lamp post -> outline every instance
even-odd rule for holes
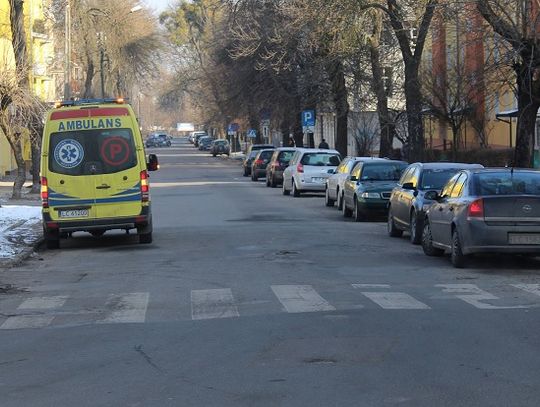
[[[70,84],[71,80],[71,15],[70,4],[69,0],[66,0],[65,13],[65,51],[64,84],[64,99],[67,100],[71,97],[71,88]]]

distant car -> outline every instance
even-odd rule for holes
[[[207,136],[207,135],[206,131],[193,131],[195,132],[191,132],[189,137],[188,138],[189,141],[193,144],[195,144],[195,141],[198,135],[200,137],[203,136]]]
[[[422,246],[425,254],[429,256],[438,256],[450,251],[452,264],[458,268],[464,267],[470,255],[476,253],[504,253],[540,255],[540,172],[535,170],[507,168],[465,169],[454,175],[443,188],[440,194],[435,191],[426,192],[427,198],[436,201],[427,209],[422,237]]]
[[[435,162],[431,163],[414,163],[409,165],[404,172],[398,184],[393,190],[389,201],[388,222],[388,234],[392,237],[400,237],[404,231],[410,232],[410,239],[413,244],[420,244],[422,234],[425,211],[433,201],[426,199],[426,192],[434,190],[440,192],[442,188],[451,177],[461,169],[484,168],[479,164],[472,164],[441,162]]]
[[[148,147],[167,147],[171,146],[171,141],[167,134],[152,134],[148,136],[148,137],[145,141],[145,146]]]
[[[332,174],[341,161],[341,157],[338,151],[334,150],[324,149],[299,148],[294,154],[290,161],[288,166],[283,173],[283,178],[282,191],[283,195],[288,195],[292,192],[294,197],[299,197],[302,192],[324,192],[327,178]]]
[[[204,137],[199,138],[198,145],[198,149],[202,151],[209,151],[211,147],[213,140],[212,138],[208,136],[204,136]]]
[[[208,137],[208,134],[205,132],[196,132],[194,136],[194,146],[197,147],[199,146],[199,140],[203,137]]]
[[[266,186],[271,187],[275,187],[283,183],[283,172],[289,164],[290,160],[294,154],[297,148],[282,147],[275,150],[269,163],[266,168]]]
[[[270,144],[254,144],[249,146],[246,152],[245,157],[243,161],[243,176],[251,176],[251,166],[254,159],[258,150],[267,149],[274,149],[275,147]]]
[[[352,169],[357,162],[362,161],[386,160],[382,158],[368,157],[352,157],[348,156],[343,159],[332,175],[327,179],[325,191],[325,205],[332,207],[337,200],[337,208],[342,211],[343,191],[343,186],[346,179],[349,176]]]
[[[225,154],[229,156],[230,154],[230,145],[228,141],[224,139],[218,139],[213,141],[211,146],[210,148],[210,152],[214,157],[218,155],[219,154]]]
[[[404,170],[407,166],[406,162],[394,160],[384,160],[380,161],[358,161],[343,185],[343,204],[342,209],[344,218],[353,216],[355,221],[360,221],[365,219],[371,215],[387,213],[388,202],[393,189],[397,184]]]
[[[254,159],[252,164],[251,171],[251,177],[252,181],[258,181],[259,178],[266,176],[266,168],[274,152],[274,149],[265,149],[261,150],[258,150],[257,154]]]

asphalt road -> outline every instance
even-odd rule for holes
[[[322,195],[283,197],[280,191],[242,177],[239,162],[199,152],[183,140],[177,140],[172,148],[157,149],[162,169],[150,177],[155,225],[153,245],[139,245],[136,236],[110,232],[100,239],[82,234],[62,243],[61,251],[43,251],[17,268],[0,271],[0,282],[12,284],[14,289],[0,295],[0,406],[383,406],[538,406],[540,395],[540,260],[493,256],[478,259],[466,270],[453,270],[447,258],[429,258],[405,239],[389,239],[383,222],[353,223],[334,208],[325,208]]]

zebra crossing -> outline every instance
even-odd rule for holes
[[[268,309],[258,312],[269,314],[278,312],[294,314],[355,310],[359,312],[372,309],[387,310],[429,311],[443,308],[450,301],[466,307],[473,307],[480,310],[511,310],[540,308],[540,284],[506,284],[492,288],[498,295],[472,284],[437,284],[427,287],[412,287],[413,294],[398,290],[388,284],[358,284],[349,285],[343,289],[350,289],[356,294],[354,303],[343,304],[336,293],[333,293],[334,303],[322,295],[311,285],[271,285],[268,289]],[[43,328],[66,325],[60,322],[62,318],[71,317],[79,319],[70,325],[105,324],[138,324],[153,321],[152,316],[148,316],[153,294],[146,292],[130,292],[132,293],[111,294],[102,302],[89,309],[88,307],[78,310],[76,306],[78,298],[67,295],[35,296],[20,299],[19,305],[14,309],[4,309],[4,304],[0,297],[0,331]],[[249,305],[237,300],[236,290],[229,288],[192,290],[174,299],[178,302],[170,306],[190,308],[190,316],[193,321],[241,317],[245,308]],[[178,317],[177,320],[190,319]],[[88,298],[84,298],[84,302],[88,303]],[[12,307],[13,301],[8,301]]]

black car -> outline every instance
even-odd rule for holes
[[[251,175],[251,169],[252,163],[258,151],[264,149],[274,149],[275,147],[270,144],[253,144],[248,147],[245,157],[243,161],[243,176],[247,176]]]
[[[274,149],[262,149],[264,150],[259,150],[252,164],[251,177],[252,181],[257,181],[261,177],[266,176],[266,168],[274,152]]]
[[[210,152],[214,157],[219,154],[225,154],[229,156],[230,154],[230,145],[228,141],[224,139],[218,139],[213,141],[211,146],[210,148]]]
[[[148,147],[170,147],[171,145],[171,141],[168,135],[166,134],[153,134],[149,135],[145,142],[145,146]]]
[[[274,188],[282,184],[283,180],[283,172],[288,165],[291,158],[296,150],[296,148],[284,147],[275,150],[269,163],[266,168],[266,186]]]
[[[198,149],[202,151],[206,151],[210,150],[213,140],[211,137],[207,136],[200,138],[198,144]]]
[[[400,237],[404,231],[410,232],[410,239],[413,244],[420,244],[423,227],[423,220],[425,216],[425,210],[434,202],[425,197],[425,193],[430,190],[440,191],[447,181],[461,169],[484,168],[479,164],[472,164],[441,162],[435,162],[431,163],[416,163],[410,164],[404,172],[398,184],[392,191],[389,203],[388,220],[388,234],[393,237]]]

